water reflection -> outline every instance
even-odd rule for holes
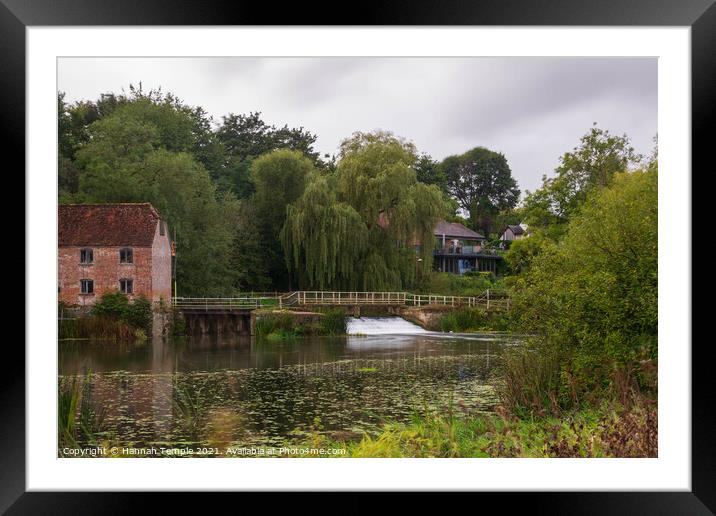
[[[134,445],[164,444],[209,445],[217,443],[246,446],[256,444],[278,446],[305,439],[305,433],[319,428],[325,432],[373,432],[387,420],[407,421],[415,411],[454,403],[465,411],[490,410],[496,402],[494,386],[498,380],[496,364],[507,339],[493,334],[462,336],[427,334],[329,338],[310,338],[273,342],[240,337],[218,339],[209,337],[160,340],[140,345],[125,345],[80,341],[60,344],[60,383],[75,375],[93,371],[93,401],[107,410],[106,428],[113,442]]]
[[[103,341],[68,341],[60,343],[59,362],[60,375],[82,374],[90,369],[94,373],[117,371],[140,372],[178,372],[281,368],[285,366],[329,362],[359,358],[374,358],[404,356],[437,356],[467,354],[482,354],[494,352],[509,341],[506,337],[493,334],[477,334],[459,335],[435,333],[427,333],[419,335],[399,335],[302,338],[276,342],[247,337],[216,338],[208,336],[167,340],[158,339],[152,342],[133,344],[120,344]]]

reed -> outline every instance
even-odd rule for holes
[[[87,445],[93,446],[98,444],[99,435],[101,431],[106,412],[105,408],[95,409],[92,400],[92,374],[90,370],[81,380],[77,377],[73,377],[70,382],[62,383],[58,386],[58,440],[59,452],[62,457],[64,448],[76,448]]]
[[[84,339],[93,338],[110,340],[115,341],[131,341],[146,338],[146,334],[141,330],[134,328],[124,321],[102,316],[90,316],[79,317],[75,319],[64,319],[59,321],[58,335],[59,339]]]

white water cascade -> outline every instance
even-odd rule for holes
[[[429,333],[419,326],[399,317],[365,317],[363,318],[347,317],[347,335],[369,335],[402,334]]]

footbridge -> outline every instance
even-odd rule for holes
[[[350,310],[360,312],[360,306],[411,307],[479,307],[490,310],[510,310],[510,300],[505,291],[489,289],[477,296],[454,296],[431,294],[418,294],[406,292],[313,291],[271,292],[246,293],[235,297],[176,297],[171,301],[175,310],[183,315],[190,333],[211,334],[229,333],[240,334],[249,334],[251,330],[251,312],[259,308],[276,309],[308,309],[319,306],[328,307],[345,307]]]
[[[281,308],[309,306],[349,306],[372,305],[395,305],[421,307],[425,306],[482,307],[489,309],[510,309],[510,300],[505,291],[488,289],[478,296],[455,296],[431,294],[417,294],[406,292],[360,292],[338,291],[296,291],[284,293],[249,293],[236,297],[217,298],[179,297],[173,299],[173,307],[184,312],[199,312],[230,313],[254,310],[260,308]]]

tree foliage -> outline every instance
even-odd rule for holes
[[[202,163],[195,156],[195,110],[187,109],[174,98],[153,93],[149,96],[137,91],[132,98],[113,98],[109,107],[101,104],[97,111],[109,112],[87,125],[85,142],[76,148],[71,166],[77,170],[77,191],[61,193],[61,200],[76,202],[152,202],[176,233],[177,245],[177,282],[180,295],[206,295],[228,293],[232,287],[234,275],[230,266],[234,224],[238,213],[236,200],[232,195],[219,192]]]
[[[278,128],[263,121],[260,112],[252,112],[245,115],[230,114],[224,117],[216,132],[216,137],[223,147],[225,166],[214,178],[222,187],[235,193],[239,198],[248,197],[253,193],[253,184],[249,176],[252,162],[261,155],[280,149],[294,150],[304,155],[316,166],[320,167],[324,165],[313,146],[317,137],[303,128],[290,128],[286,125]]]
[[[461,155],[447,157],[441,164],[447,183],[447,190],[458,202],[461,208],[469,213],[473,228],[481,230],[488,234],[493,230],[493,220],[499,211],[512,208],[516,205],[520,192],[514,179],[511,174],[510,168],[504,155],[482,147],[476,147]]]
[[[525,329],[543,337],[539,353],[556,357],[560,403],[571,402],[597,392],[612,380],[614,368],[633,368],[639,360],[656,358],[658,326],[657,279],[658,268],[657,239],[658,173],[654,162],[648,169],[616,175],[608,187],[592,191],[580,211],[568,222],[563,239],[532,260],[531,266],[515,285],[513,297],[515,308]]]
[[[251,167],[250,176],[255,188],[255,193],[251,200],[257,220],[257,234],[254,236],[260,243],[269,276],[276,287],[283,290],[289,289],[289,280],[283,250],[279,236],[284,225],[287,207],[299,199],[305,190],[307,180],[316,170],[311,160],[300,152],[291,150],[281,149],[263,155],[255,160]]]
[[[551,241],[538,232],[533,232],[529,237],[512,241],[507,251],[504,256],[510,274],[517,275],[527,272],[535,258],[541,254],[547,248],[552,245]]]
[[[418,182],[412,166],[415,161],[414,146],[385,132],[372,134],[359,133],[344,142],[336,173],[329,176],[315,174],[299,202],[289,206],[282,238],[289,265],[295,269],[302,287],[356,290],[400,289],[412,285],[419,269],[429,270],[432,256],[432,233],[436,222],[446,212],[443,199],[438,187]],[[417,255],[413,244],[417,240],[424,243]]]
[[[421,154],[417,159],[413,168],[415,168],[417,180],[423,183],[436,185],[441,191],[447,195],[449,195],[447,187],[447,179],[444,171],[439,163],[426,154]]]
[[[565,225],[578,210],[592,190],[609,186],[616,174],[626,171],[641,162],[642,157],[634,151],[627,136],[616,136],[595,126],[588,133],[581,137],[579,146],[564,154],[560,159],[560,164],[552,178],[543,177],[543,186],[534,192],[526,192],[523,211],[526,223],[532,226],[542,228],[557,238],[564,229]]]

